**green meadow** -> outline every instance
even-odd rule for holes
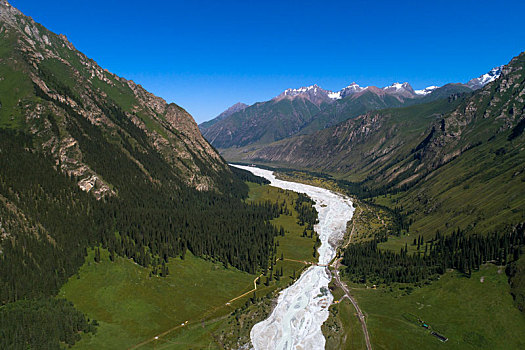
[[[329,319],[322,325],[322,330],[326,340],[325,348],[337,350],[362,349],[366,349],[365,337],[354,307],[348,299],[340,299],[344,294],[341,288],[337,287],[333,281],[330,284],[331,293],[334,297],[334,303],[329,307],[330,314]]]
[[[75,346],[80,349],[107,348],[128,348],[188,320],[193,322],[200,319],[206,313],[212,313],[213,308],[224,305],[228,300],[247,290],[252,286],[253,276],[232,268],[227,269],[220,265],[186,254],[185,260],[173,259],[168,264],[170,274],[165,278],[150,276],[150,269],[142,267],[125,258],[118,258],[112,263],[107,254],[102,254],[102,262],[94,263],[92,252],[87,258],[88,262],[81,268],[78,277],[72,277],[62,289],[60,295],[73,302],[77,308],[86,313],[88,317],[98,320],[100,325],[96,334],[92,336],[86,336]]]
[[[502,268],[488,263],[469,278],[455,271],[449,271],[438,280],[427,286],[413,289],[409,286],[395,286],[391,289],[387,287],[375,289],[367,288],[362,285],[349,285],[361,308],[367,316],[367,324],[373,348],[380,349],[525,349],[525,317],[514,305],[506,275]],[[429,324],[432,329],[448,338],[448,342],[442,343],[418,322],[418,318]],[[347,299],[342,302],[352,306]]]
[[[315,261],[313,250],[315,237],[301,237],[305,228],[297,223],[297,214],[293,208],[293,203],[298,194],[268,186],[250,184],[249,202],[270,201],[286,202],[290,215],[283,214],[272,221],[275,226],[284,228],[286,235],[276,237],[275,241],[278,245],[274,273],[283,271],[283,276],[264,285],[269,272],[261,277],[254,297],[253,291],[235,301],[230,300],[254,289],[255,276],[221,264],[186,254],[185,259],[171,259],[168,264],[169,274],[166,278],[150,276],[150,268],[141,267],[129,259],[118,257],[112,262],[107,251],[101,250],[101,262],[94,263],[94,250],[90,252],[79,272],[64,285],[59,295],[73,302],[77,308],[100,324],[95,335],[84,335],[81,341],[75,345],[75,349],[124,349],[149,341],[138,348],[201,349],[221,348],[239,339],[249,340],[249,331],[253,323],[266,317],[271,308],[271,303],[278,291],[292,283],[294,274],[297,279],[307,264],[286,260]],[[251,319],[241,324],[236,320]],[[237,334],[234,340],[227,334]],[[281,254],[285,260],[281,261]]]

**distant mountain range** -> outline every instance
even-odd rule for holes
[[[358,96],[366,91],[370,91],[378,95],[385,94],[407,98],[415,98],[418,96],[423,96],[428,94],[438,87],[436,86],[431,86],[424,89],[415,91],[408,82],[402,83],[393,83],[392,85],[380,88],[373,86],[362,87],[354,82],[353,83],[337,92],[322,89],[318,85],[314,85],[297,89],[288,89],[276,97],[275,99],[279,99],[289,97],[293,98],[300,96],[310,99],[311,102],[318,101],[326,102],[332,100],[339,100],[351,96]]]
[[[373,86],[362,87],[354,82],[348,86],[338,91],[326,90],[316,85],[286,90],[271,100],[248,106],[244,104],[236,104],[214,119],[199,125],[200,129],[205,137],[216,147],[220,149],[235,148],[251,145],[263,145],[300,134],[310,134],[372,110],[406,106],[433,101],[456,94],[469,93],[484,86],[498,77],[501,73],[501,67],[496,67],[489,72],[464,84],[458,83],[445,85],[441,87],[432,86],[419,90],[414,90],[408,82],[402,83],[397,83],[381,88]]]
[[[466,85],[448,85],[434,90],[427,97],[442,91],[441,99],[400,108],[391,108],[368,112],[308,135],[298,135],[265,145],[253,145],[223,150],[223,156],[230,161],[263,164],[320,172],[358,183],[361,189],[366,188],[373,194],[401,193],[395,200],[418,219],[413,231],[427,232],[438,229],[444,233],[458,226],[474,232],[483,233],[522,220],[525,209],[525,101],[525,53],[521,53],[505,66],[496,68],[487,74],[468,83],[474,87],[485,86],[469,94],[449,94]]]

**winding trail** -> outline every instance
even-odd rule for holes
[[[372,350],[372,345],[371,347],[370,339],[366,323],[365,315],[364,315],[356,301],[350,293],[348,288],[346,284],[340,279],[339,272],[340,262],[342,258],[338,258],[332,266],[333,266],[335,270],[335,278],[336,282],[344,292],[345,294],[340,300],[341,302],[344,297],[348,298],[353,305],[356,310],[358,318],[360,321],[365,338],[366,344],[368,350]]]
[[[225,305],[229,305],[234,301],[239,299],[257,290],[257,280],[264,275],[262,274],[260,275],[254,279],[253,284],[254,284],[254,288],[251,290],[238,296],[234,298],[229,300]]]
[[[326,342],[321,327],[329,315],[328,309],[333,301],[333,297],[329,290],[328,285],[333,276],[327,266],[335,257],[337,243],[341,242],[346,231],[347,222],[351,219],[354,211],[353,205],[349,198],[326,189],[299,183],[280,180],[275,177],[272,171],[265,170],[254,167],[237,166],[269,180],[272,186],[307,194],[315,203],[318,214],[319,222],[314,229],[318,233],[321,244],[318,249],[319,261],[306,269],[295,283],[281,292],[277,301],[277,305],[267,319],[255,325],[250,332],[251,341],[255,349],[324,349]]]
[[[185,321],[185,322],[179,325],[173,327],[168,330],[161,333],[156,336],[146,340],[129,348],[129,350],[133,350],[141,347],[145,345],[160,339],[161,338],[177,329],[184,327],[188,325],[189,321]]]

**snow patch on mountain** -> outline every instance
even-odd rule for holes
[[[422,95],[423,96],[428,94],[435,90],[435,89],[440,88],[437,86],[430,86],[423,89],[413,91],[418,95]]]
[[[309,92],[315,94],[317,94],[323,92],[329,92],[321,88],[317,85],[315,84],[310,86],[298,88],[299,89],[293,89],[291,88],[284,91],[282,95],[287,96],[296,96],[300,94]]]
[[[360,86],[354,82],[353,83],[339,91],[341,98],[355,94],[367,89],[369,87],[362,87]]]
[[[388,91],[409,91],[413,91],[412,87],[411,86],[408,82],[400,83],[396,82],[391,85],[383,88],[383,90]]]
[[[392,89],[400,90],[403,89],[403,84],[399,83],[396,82],[389,86],[383,88],[383,90],[387,90]]]
[[[329,92],[327,96],[331,99],[335,100],[340,99],[342,98],[341,91],[337,91],[339,92]]]
[[[479,89],[483,87],[491,82],[495,80],[500,76],[503,66],[499,66],[490,70],[488,73],[484,74],[477,78],[472,79],[468,81],[466,85],[474,90]]]

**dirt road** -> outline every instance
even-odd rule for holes
[[[359,306],[356,301],[351,295],[348,288],[344,282],[340,278],[339,274],[339,270],[341,258],[337,259],[332,265],[335,270],[335,280],[337,285],[344,291],[345,295],[351,302],[356,310],[359,319],[361,323],[363,332],[365,337],[366,345],[368,350],[372,350],[372,347],[370,341],[369,335],[366,324],[365,317]]]

